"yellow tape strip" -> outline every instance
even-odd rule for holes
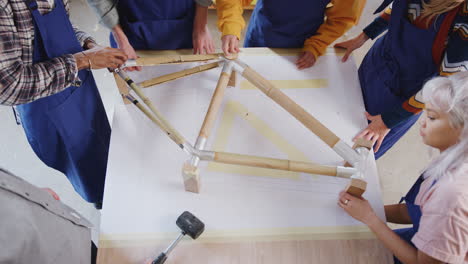
[[[197,243],[231,243],[235,242],[290,241],[319,240],[340,240],[363,239],[374,239],[375,235],[365,226],[339,226],[335,227],[314,227],[263,229],[253,229],[218,231],[206,231],[201,237],[197,239]],[[101,234],[99,240],[99,246],[105,248],[142,246],[154,244],[173,240],[177,235],[177,233],[138,233],[134,234]],[[192,240],[188,238],[184,238],[188,241],[186,243]]]
[[[323,88],[328,87],[328,80],[326,79],[308,79],[306,80],[270,80],[270,81],[276,88],[283,89],[291,89],[312,88]],[[243,80],[240,85],[240,89],[257,89],[255,86],[248,81],[247,80]]]
[[[248,111],[248,109],[239,102],[232,101],[228,101],[225,106],[221,122],[216,134],[212,149],[216,151],[225,151],[230,137],[233,131],[234,119],[237,117],[249,123],[256,131],[273,144],[281,151],[288,155],[288,159],[299,161],[310,162],[306,155],[304,154],[286,140],[280,135],[269,127],[266,123],[254,114]],[[227,173],[233,173],[243,175],[248,175],[268,177],[278,178],[299,179],[299,172],[294,172],[262,168],[234,165],[210,162],[207,167],[208,171],[222,172]]]

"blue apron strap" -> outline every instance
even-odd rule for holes
[[[383,2],[376,10],[373,14],[376,14],[382,12],[389,4],[393,2],[393,0],[384,0]]]
[[[399,203],[403,203],[401,202],[410,200],[411,203],[414,203],[414,200],[419,191],[421,184],[424,180],[424,178],[422,174],[413,185],[407,193],[407,194],[400,199]]]

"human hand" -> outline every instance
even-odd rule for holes
[[[296,65],[298,68],[299,69],[303,69],[311,67],[315,64],[316,60],[315,56],[309,51],[306,51],[302,53],[296,63]]]
[[[342,208],[352,217],[357,220],[362,222],[367,225],[373,220],[377,217],[375,213],[369,203],[366,199],[362,197],[358,198],[349,194],[342,190],[339,195],[338,205]]]
[[[58,201],[60,200],[60,198],[58,194],[56,192],[49,188],[42,188],[43,190],[47,192],[51,195],[52,195],[53,198]]]
[[[335,48],[341,48],[346,49],[345,55],[343,56],[342,61],[342,62],[346,62],[353,51],[361,47],[369,38],[363,31],[361,34],[354,38],[347,41],[341,42],[334,45]]]
[[[214,43],[210,33],[206,25],[203,29],[199,30],[194,29],[193,34],[193,53],[196,54],[207,54],[214,53],[215,49],[214,47]]]
[[[239,48],[239,39],[234,35],[224,35],[221,40],[222,40],[222,49],[226,57],[227,56],[231,56],[240,51]]]
[[[374,152],[377,152],[379,150],[382,143],[384,139],[390,131],[390,129],[386,126],[381,117],[381,115],[377,115],[373,116],[371,115],[367,112],[365,112],[366,118],[371,122],[367,127],[367,128],[360,132],[353,140],[354,141],[360,138],[364,138],[364,139],[372,141],[374,146]]]
[[[121,49],[129,59],[137,59],[138,57],[133,47],[129,42],[127,37],[123,31],[120,25],[116,25],[112,30],[112,33],[119,49]],[[125,71],[141,71],[142,67],[140,66],[135,66],[133,67],[127,67],[126,66]]]
[[[119,49],[97,46],[93,48],[76,54],[74,54],[79,69],[89,68],[93,69],[112,68],[118,68],[127,61],[127,56]]]

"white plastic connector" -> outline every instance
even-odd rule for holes
[[[338,166],[337,169],[337,175],[335,176],[345,178],[350,178],[357,173],[357,169],[352,167],[348,167]]]
[[[136,60],[132,59],[127,60],[124,64],[123,64],[121,68],[130,67],[138,66]]]
[[[346,161],[354,167],[356,167],[356,166],[360,159],[360,157],[359,153],[348,145],[348,144],[341,140],[339,140],[332,149]]]

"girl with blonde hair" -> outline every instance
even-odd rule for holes
[[[431,163],[403,199],[407,202],[385,206],[386,217],[388,222],[400,224],[413,224],[411,228],[400,229],[392,231],[374,212],[366,199],[354,197],[344,192],[340,193],[338,205],[354,218],[366,224],[395,256],[395,264],[402,263],[408,264],[417,263],[431,264],[436,263],[468,263],[468,110],[468,71],[448,77],[439,77],[431,80],[423,87],[423,97],[426,104],[425,114],[422,118],[421,123],[420,133],[424,143],[439,150],[441,154]]]

